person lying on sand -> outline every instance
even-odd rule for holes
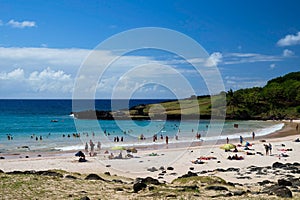
[[[241,160],[245,159],[241,156],[239,156],[236,154],[232,156],[228,156],[228,158],[226,159],[233,160]]]
[[[197,159],[204,160],[214,160],[218,158],[212,156],[204,157],[206,156],[202,156]]]
[[[204,162],[199,159],[198,159],[194,161],[190,161],[194,164],[204,164]]]

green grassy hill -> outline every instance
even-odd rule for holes
[[[243,89],[235,91],[229,90],[226,94],[222,93],[218,95],[210,96],[193,97],[176,101],[165,102],[157,104],[141,105],[131,108],[129,112],[132,118],[142,118],[148,116],[160,118],[166,115],[168,119],[179,119],[181,115],[192,118],[197,117],[200,113],[200,118],[209,118],[212,114],[220,116],[224,115],[224,110],[226,110],[226,119],[269,119],[300,118],[300,72],[293,72],[281,77],[276,78],[269,81],[266,86]],[[222,107],[222,102],[218,103],[222,99],[223,95],[226,95],[226,108]],[[214,104],[214,108],[212,108],[212,101]]]
[[[113,112],[107,111],[86,111],[74,113],[77,118],[88,119],[100,119],[104,120],[121,119],[151,119],[149,118],[158,119],[210,119],[211,116],[223,118],[225,115],[227,119],[287,119],[300,118],[300,72],[293,72],[281,77],[276,78],[269,81],[265,87],[257,87],[242,89],[235,91],[221,92],[220,94],[211,96],[192,96],[189,98],[180,100],[164,102],[156,104],[142,105],[135,106],[127,110],[122,110]]]

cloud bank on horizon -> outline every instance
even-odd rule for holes
[[[193,87],[197,95],[208,94],[205,82],[193,68],[192,64],[201,64],[206,67],[218,66],[224,82],[226,90],[258,86],[264,86],[269,79],[294,71],[299,71],[300,31],[300,22],[296,21],[294,15],[300,15],[294,7],[276,2],[271,9],[267,4],[257,1],[251,2],[232,2],[231,6],[224,2],[217,6],[212,2],[205,3],[197,1],[191,1],[188,5],[184,1],[166,2],[153,1],[143,4],[136,2],[112,2],[105,4],[101,1],[90,2],[78,1],[71,5],[66,2],[59,4],[54,2],[36,3],[30,0],[26,6],[17,2],[3,1],[0,4],[0,98],[71,98],[76,78],[89,80],[89,77],[83,77],[77,76],[80,66],[98,43],[117,33],[133,28],[150,26],[165,27],[181,32],[194,39],[206,49],[209,55],[207,59],[197,57],[187,60],[168,52],[148,51],[134,52],[116,61],[93,88],[87,88],[97,92],[96,98],[110,98],[112,90],[116,89],[122,99],[122,94],[126,95],[127,91],[135,89],[137,98],[174,98],[173,94],[166,88],[155,84],[145,85],[146,80],[155,83],[162,79],[176,83],[176,75],[180,74],[184,76]],[[115,51],[98,51],[99,62],[110,59],[114,56]],[[180,83],[177,90],[180,98],[189,97],[192,91],[180,89]],[[139,66],[147,64],[147,68],[139,69],[138,73],[128,75],[132,66]],[[268,14],[256,10],[258,6],[262,9],[268,9]],[[277,11],[278,7],[286,15],[279,16]],[[153,10],[161,11],[153,15]],[[244,3],[248,5],[246,11]],[[93,70],[91,66],[91,75]]]

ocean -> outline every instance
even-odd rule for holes
[[[259,121],[232,121],[216,123],[212,126],[209,120],[191,121],[184,121],[138,120],[134,121],[130,120],[83,120],[75,119],[70,113],[74,111],[89,109],[105,110],[129,108],[136,105],[162,102],[167,100],[159,100],[139,99],[127,101],[123,100],[115,100],[114,107],[111,107],[111,100],[95,100],[93,108],[91,102],[83,99],[80,107],[72,109],[72,100],[0,100],[0,153],[9,153],[27,151],[56,151],[79,150],[84,149],[85,143],[91,140],[95,143],[100,142],[103,148],[110,148],[114,146],[148,146],[153,145],[162,144],[166,141],[159,138],[169,136],[169,143],[191,142],[196,140],[195,135],[200,132],[202,141],[213,141],[237,138],[240,136],[246,137],[251,137],[253,131],[258,136],[266,135],[282,128],[283,124]],[[115,137],[123,138],[123,142],[114,142]],[[155,143],[152,139],[154,134],[157,134],[158,139]],[[143,140],[139,139],[142,134],[147,139]],[[235,129],[234,124],[238,124],[239,127]]]

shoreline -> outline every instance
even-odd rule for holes
[[[149,144],[145,143],[130,144],[122,143],[111,143],[117,146],[121,146],[125,148],[135,148],[141,151],[151,151],[169,149],[186,149],[195,147],[202,148],[206,148],[210,146],[225,144],[226,142],[225,136],[222,135],[223,139],[217,139],[216,142],[209,137],[207,140],[198,140],[194,138],[190,141],[186,140],[181,140],[181,138],[177,141],[173,138],[170,139],[168,145],[165,144],[165,140],[158,139],[158,143],[152,143],[152,139],[153,138],[147,138],[147,141],[151,141]],[[4,152],[0,153],[0,157],[5,157],[5,159],[19,159],[26,158],[27,155],[29,158],[42,157],[51,157],[56,156],[60,157],[65,156],[74,156],[72,155],[79,151],[84,151],[84,147],[81,149],[68,150],[54,149],[26,150],[9,152]],[[278,137],[283,137],[286,135],[290,135],[289,131],[292,131],[291,125],[296,123],[292,123],[283,121],[275,121],[274,126],[277,124],[285,124],[281,129],[269,134],[261,136],[257,136],[254,138],[258,139]],[[239,141],[238,137],[230,139],[230,143],[238,143]],[[249,131],[249,136],[244,138],[245,142],[247,139],[250,143],[252,141],[252,137]],[[100,150],[102,151],[105,150],[111,151],[111,147],[105,147]],[[212,137],[218,137],[217,135]],[[83,142],[81,146],[84,146]]]
[[[296,123],[285,122],[285,125],[283,129],[263,137],[256,137],[254,141],[250,140],[248,141],[253,144],[254,152],[259,152],[263,154],[263,160],[260,155],[247,156],[242,147],[238,147],[239,152],[237,154],[246,158],[240,161],[230,161],[226,159],[228,155],[235,154],[231,152],[225,152],[219,148],[221,144],[227,143],[224,141],[219,141],[212,145],[207,144],[199,147],[199,143],[194,143],[189,146],[163,145],[159,147],[150,149],[148,148],[138,148],[137,154],[132,154],[134,158],[126,159],[108,159],[108,154],[104,154],[103,149],[94,157],[86,156],[88,162],[82,163],[78,163],[78,158],[73,155],[78,151],[40,152],[21,153],[22,158],[19,158],[19,155],[0,154],[6,158],[0,160],[0,169],[5,172],[33,170],[64,170],[68,172],[86,173],[100,173],[109,172],[116,175],[134,179],[138,177],[144,177],[149,176],[155,178],[160,178],[159,168],[163,166],[164,168],[171,167],[174,169],[161,178],[164,181],[169,182],[191,170],[197,172],[221,168],[237,167],[243,170],[252,165],[261,166],[266,166],[278,161],[283,162],[300,162],[296,152],[300,150],[300,144],[291,142],[300,136],[299,132],[297,135],[295,129]],[[227,181],[236,182],[245,182],[250,181],[247,179],[239,180],[233,172],[225,173],[212,172],[211,174],[217,175],[223,178]],[[290,148],[294,150],[289,153],[289,157],[280,159],[277,154],[281,151],[277,151],[284,142],[286,148]],[[273,143],[273,156],[264,156],[263,143]],[[207,157],[216,157],[216,160],[204,160],[204,164],[194,164],[190,162],[202,156]],[[115,151],[109,150],[116,155],[121,152],[125,155],[127,151]],[[238,144],[239,140],[231,140],[230,143]],[[25,158],[26,153],[29,157]],[[266,142],[261,141],[263,138]],[[152,173],[151,168],[154,170]]]

